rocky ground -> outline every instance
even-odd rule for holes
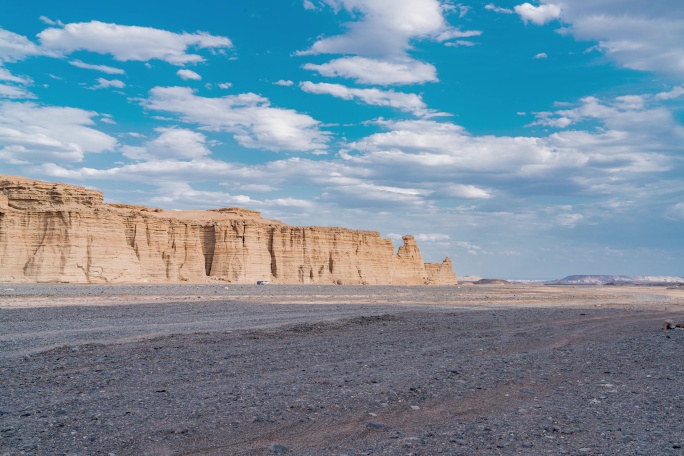
[[[4,284],[0,288],[0,455],[270,455],[471,455],[475,454],[684,455],[684,330],[662,330],[665,320],[684,321],[684,289],[646,288],[497,286],[439,287],[151,286],[48,286]]]

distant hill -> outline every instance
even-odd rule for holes
[[[645,285],[668,284],[684,284],[684,279],[679,277],[667,276],[638,276],[616,275],[571,275],[561,279],[544,282],[548,285],[596,285],[619,284],[636,284]]]

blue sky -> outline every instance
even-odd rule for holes
[[[239,206],[262,211],[264,216],[299,225],[330,225],[376,230],[391,238],[414,233],[428,262],[451,256],[457,273],[506,278],[554,278],[572,274],[684,275],[684,7],[679,0],[564,0],[527,3],[423,0],[168,1],[164,2],[116,2],[10,2],[0,20],[0,172],[101,189],[108,201],[180,209]]]

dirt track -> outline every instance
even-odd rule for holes
[[[662,331],[666,319],[684,320],[684,291],[650,288],[492,286],[452,288],[364,287],[44,287],[0,286],[0,402],[0,454],[212,454],[395,454],[684,454],[684,331]]]

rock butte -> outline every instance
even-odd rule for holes
[[[104,203],[101,192],[80,187],[32,180],[21,177],[0,175],[0,282],[19,282],[118,283],[133,282],[205,282],[214,280],[235,283],[254,283],[260,280],[292,284],[336,284],[453,285],[458,282],[449,257],[441,263],[424,263],[413,236],[403,236],[404,245],[395,253],[391,240],[381,238],[378,232],[329,227],[298,227],[262,218],[259,212],[238,208],[229,208],[201,211],[167,211],[139,206]]]

